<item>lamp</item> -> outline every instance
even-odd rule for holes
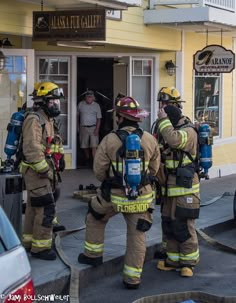
[[[2,53],[4,52],[0,51],[0,71],[4,69],[6,61],[6,56]]]
[[[176,72],[176,70],[177,66],[171,61],[173,60],[170,60],[166,62],[165,65],[166,70],[168,74],[169,75],[171,76],[175,74]]]
[[[2,38],[4,39],[0,40],[0,47],[5,48],[3,47],[8,48],[9,48],[13,46],[14,46],[10,41],[8,38]]]

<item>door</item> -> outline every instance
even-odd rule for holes
[[[99,143],[105,135],[111,131],[113,127],[112,122],[112,113],[108,111],[113,107],[113,58],[97,57],[88,57],[86,58],[77,58],[77,106],[84,98],[85,92],[88,90],[93,90],[95,97],[95,101],[100,105],[102,117],[99,135]],[[79,131],[79,125],[77,125],[78,132],[77,143],[77,168],[86,167],[84,150],[80,148]],[[91,167],[92,159],[90,155],[90,165]]]

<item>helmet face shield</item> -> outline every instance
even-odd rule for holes
[[[174,87],[162,87],[159,92],[157,97],[157,101],[162,102],[171,103],[184,102],[186,101],[181,100],[181,97],[179,91]]]
[[[157,97],[157,101],[164,102],[168,102],[172,100],[172,101],[174,100],[173,97],[172,97],[168,94],[164,92],[159,92]]]
[[[57,99],[64,98],[64,96],[63,89],[61,88],[56,88],[54,89],[48,93],[48,97],[50,98],[54,98]]]

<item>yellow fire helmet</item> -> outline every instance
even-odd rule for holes
[[[181,97],[179,91],[174,87],[162,87],[159,92],[157,97],[157,101],[160,102],[173,103],[177,103],[186,102],[182,100],[181,101]]]
[[[57,99],[64,98],[63,89],[58,87],[58,85],[52,82],[43,82],[41,83],[35,83],[34,88],[34,92],[30,95],[33,96],[33,100],[36,102],[45,101],[44,98],[47,99]]]

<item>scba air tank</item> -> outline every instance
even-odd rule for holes
[[[213,140],[210,126],[207,124],[201,124],[199,127],[199,134],[200,148],[199,153],[200,151],[200,166],[204,171],[204,177],[207,179],[209,179],[208,171],[212,166],[212,148]]]
[[[7,130],[8,132],[5,144],[4,151],[7,156],[7,159],[10,160],[12,156],[16,153],[18,146],[22,130],[22,126],[24,119],[24,111],[20,111],[12,114],[10,122],[7,127]]]
[[[140,141],[140,137],[135,134],[131,134],[126,137],[126,147],[125,168],[125,176],[126,182],[130,188],[129,192],[128,193],[130,199],[136,199],[138,195],[138,191],[137,188],[141,181],[141,165],[140,152],[141,148]]]

